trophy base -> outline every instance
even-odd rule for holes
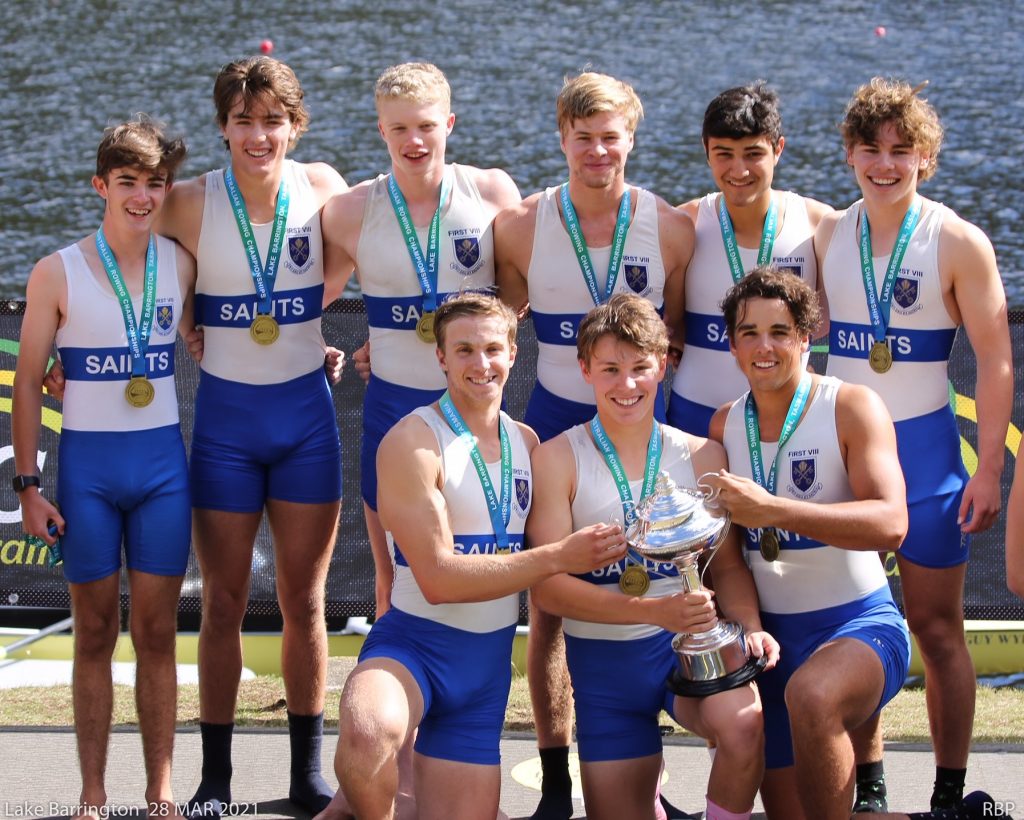
[[[745,665],[736,670],[721,677],[709,680],[692,680],[685,678],[679,668],[674,669],[668,679],[666,684],[670,691],[681,697],[704,697],[736,688],[745,684],[759,674],[767,664],[767,656],[763,655],[759,657],[750,657]]]

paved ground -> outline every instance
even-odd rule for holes
[[[4,729],[0,734],[0,818],[40,818],[67,814],[79,791],[74,735],[69,731]],[[239,813],[262,818],[307,818],[287,801],[288,735],[283,731],[241,730],[236,734],[234,760],[234,795]],[[999,799],[1016,803],[1017,818],[1024,817],[1024,744],[974,751],[968,776],[968,789],[984,789]],[[934,773],[931,752],[920,747],[892,746],[886,749],[886,767],[893,810],[920,810],[926,808]],[[112,737],[108,767],[108,793],[113,807],[110,820],[133,814],[131,807],[142,805],[144,789],[140,739],[136,731],[118,731]],[[512,818],[529,818],[540,794],[518,780],[530,781],[538,771],[533,737],[511,735],[502,740],[503,774],[501,808]],[[662,790],[674,804],[691,812],[701,808],[710,761],[704,747],[667,740],[666,749],[668,779]],[[178,799],[188,799],[198,782],[200,766],[200,737],[197,730],[181,730],[176,737],[174,785]],[[324,769],[329,773],[337,735],[325,738]],[[583,817],[582,802],[577,802],[576,818]],[[513,780],[525,768],[529,772]],[[337,781],[329,774],[332,785]]]

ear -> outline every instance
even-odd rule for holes
[[[513,343],[510,349],[509,363],[509,367],[513,366],[515,362],[518,350],[517,345]]]
[[[660,361],[659,362],[658,379],[659,383],[663,381],[666,373],[667,367],[667,354],[659,357]]]
[[[774,162],[777,164],[783,152],[785,145],[785,136],[780,136],[777,144],[774,150]]]
[[[380,137],[386,142],[386,138],[384,130],[382,124],[378,118],[377,126]]]
[[[846,150],[846,164],[851,167],[853,167],[853,148],[849,146]]]
[[[447,375],[447,370],[445,357],[444,353],[442,349],[438,347],[435,348],[435,353],[441,369]]]
[[[92,187],[105,201],[108,195],[108,191],[106,181],[101,177],[97,175],[94,175],[91,180]]]
[[[801,339],[801,352],[804,353],[808,352],[810,349],[811,343],[809,334]]]
[[[589,368],[589,364],[581,359],[577,359],[578,364],[582,375],[586,383],[592,384],[592,376]]]
[[[456,116],[454,112],[450,112],[446,124],[446,135],[450,135],[452,133],[456,119]]]

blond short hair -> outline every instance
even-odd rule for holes
[[[377,105],[386,100],[409,100],[419,103],[440,103],[450,110],[451,100],[451,91],[450,86],[443,72],[434,64],[418,62],[409,62],[388,67],[377,79],[375,86],[375,101]]]
[[[877,141],[879,129],[887,122],[891,122],[900,136],[929,159],[928,164],[919,170],[919,179],[926,180],[935,173],[944,135],[944,131],[935,108],[919,95],[925,84],[912,87],[907,82],[876,77],[868,83],[859,87],[846,107],[845,116],[839,127],[846,149],[852,149],[857,143],[867,143]]]
[[[637,94],[630,85],[611,76],[594,72],[586,72],[574,77],[566,77],[556,104],[558,129],[563,136],[577,119],[585,119],[599,113],[613,112],[624,116],[628,132],[634,133],[643,115],[643,106]]]

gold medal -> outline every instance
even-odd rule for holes
[[[641,567],[637,565],[629,565],[625,570],[620,578],[619,583],[620,590],[625,594],[636,597],[642,596],[646,593],[650,586],[650,578],[647,572]]]
[[[869,364],[873,371],[879,374],[885,373],[891,369],[893,362],[892,354],[889,348],[884,342],[876,341],[873,344],[869,352]]]
[[[280,328],[278,323],[272,316],[265,314],[258,314],[250,326],[250,335],[254,342],[261,345],[269,345],[274,343],[279,338],[280,332]]]
[[[436,337],[434,331],[434,324],[435,314],[432,312],[424,312],[417,323],[415,331],[418,338],[425,343],[430,344],[436,343]]]
[[[151,403],[155,395],[155,389],[151,382],[144,376],[132,377],[125,389],[125,397],[128,403],[134,407],[139,408],[145,407]]]
[[[780,552],[780,544],[779,539],[774,529],[764,529],[760,541],[760,551],[764,560],[768,562],[774,562],[779,558]]]

